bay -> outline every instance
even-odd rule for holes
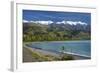
[[[57,52],[61,52],[62,50],[62,48],[64,48],[64,52],[66,53],[78,55],[82,56],[91,57],[91,41],[89,40],[83,40],[79,41],[55,41],[41,42],[33,42],[27,46],[34,48],[45,50],[57,53]]]

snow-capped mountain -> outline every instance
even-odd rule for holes
[[[56,24],[64,24],[77,25],[78,24],[83,25],[87,25],[87,23],[79,21],[63,21],[59,22],[56,22]]]
[[[60,21],[62,22],[58,21],[60,22],[48,21],[28,21],[24,20],[23,22],[25,27],[27,26],[34,25],[32,26],[37,25],[39,27],[44,27],[44,28],[48,27],[48,29],[53,29],[66,30],[75,30],[86,31],[90,31],[91,29],[91,27],[89,26],[92,26],[84,22],[80,21]],[[34,24],[31,24],[32,23]],[[46,25],[46,26],[45,27],[45,25]]]
[[[53,23],[53,21],[33,21],[33,23],[37,23],[41,24],[48,25]]]
[[[23,20],[23,23],[35,23],[39,24],[37,23],[46,25],[51,24],[55,22],[48,20],[50,21],[31,21]]]
[[[53,24],[63,24],[76,25],[78,24],[83,25],[87,25],[87,23],[80,21],[64,21],[66,20],[55,22],[50,20],[48,21],[31,21],[23,20],[23,23],[35,23],[39,24],[37,23],[46,25]]]

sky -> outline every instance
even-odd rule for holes
[[[23,10],[23,20],[30,21],[47,21],[60,22],[64,20],[65,21],[79,21],[89,24],[91,24],[91,13],[86,13],[72,12],[60,12],[56,11],[58,12],[54,11],[45,11],[31,10]]]

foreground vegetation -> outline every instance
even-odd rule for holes
[[[35,51],[33,51],[27,48],[22,49],[24,50],[23,55],[23,62],[35,62],[48,61],[57,61],[70,60],[74,60],[74,57],[72,55],[62,54],[58,57],[50,55],[46,55]],[[30,55],[28,58],[27,55]],[[31,59],[29,59],[30,56]],[[26,52],[25,53],[25,51],[26,51]],[[26,53],[27,52],[29,53]]]

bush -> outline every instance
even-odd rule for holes
[[[63,55],[61,58],[61,60],[74,60],[74,57],[71,55]]]

